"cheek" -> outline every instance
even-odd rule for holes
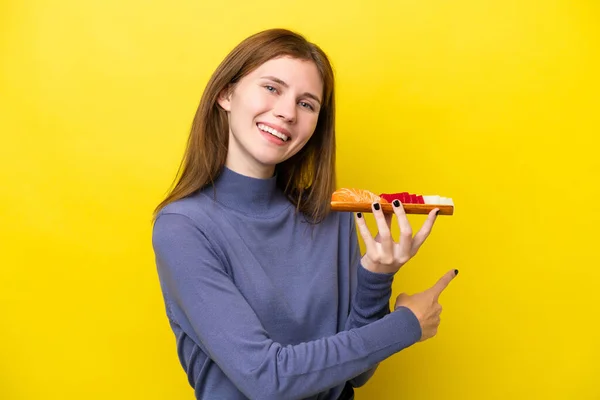
[[[308,118],[303,126],[303,130],[305,137],[306,135],[307,140],[313,135],[315,130],[317,126],[318,118],[318,116],[314,117],[311,116],[311,118]]]
[[[273,108],[274,101],[274,97],[270,95],[259,90],[251,91],[246,95],[244,99],[244,103],[243,108],[249,113],[256,115],[263,113]]]
[[[231,108],[231,115],[233,119],[241,123],[248,118],[254,118],[257,114],[263,113],[268,106],[269,99],[259,91],[251,90],[240,90],[234,98],[233,97]]]

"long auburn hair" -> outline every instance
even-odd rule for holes
[[[291,202],[312,222],[320,222],[330,211],[331,196],[336,186],[335,159],[335,114],[334,73],[327,55],[315,44],[308,41],[300,34],[284,29],[270,29],[255,34],[242,41],[227,55],[210,78],[194,117],[185,152],[172,187],[165,199],[154,209],[154,217],[168,204],[188,196],[212,184],[220,174],[225,164],[228,149],[229,131],[227,112],[218,105],[218,99],[224,90],[232,89],[239,80],[270,59],[286,56],[314,62],[323,80],[323,98],[314,134],[300,151],[276,167],[277,185]]]

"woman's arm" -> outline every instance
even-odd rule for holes
[[[391,294],[391,284],[395,273],[416,254],[423,243],[429,235],[440,209],[435,208],[431,210],[426,221],[413,238],[412,229],[402,205],[398,200],[393,200],[393,211],[396,216],[400,231],[400,239],[397,244],[393,239],[391,233],[391,224],[393,216],[384,214],[379,203],[372,203],[372,209],[378,229],[377,237],[373,238],[360,212],[356,214],[357,219],[353,225],[352,236],[356,236],[356,227],[360,232],[366,247],[366,252],[359,262],[354,261],[353,265],[358,264],[358,273],[364,277],[358,280],[358,287],[349,320],[349,326],[361,326],[382,317],[389,312],[389,298]],[[356,387],[364,384],[373,374],[377,365],[369,370],[352,380],[351,384]],[[364,273],[363,267],[372,273]],[[355,249],[353,258],[357,258]]]
[[[351,253],[350,276],[352,277],[351,292],[352,303],[346,326],[347,330],[367,325],[382,318],[390,313],[390,307],[389,303],[392,291],[392,285],[394,273],[374,273],[364,268],[361,263],[361,254],[357,234],[356,227],[354,219],[350,216],[349,221],[351,225],[350,232],[350,249]],[[372,368],[357,376],[350,380],[350,384],[354,387],[359,387],[364,385],[373,375],[379,364],[375,364]]]
[[[350,220],[351,227],[350,232],[350,277],[354,281],[351,285],[351,294],[352,304],[346,325],[346,329],[350,329],[366,325],[383,317],[390,313],[390,300],[394,273],[375,273],[368,270],[361,265],[361,257],[356,228],[354,221]]]

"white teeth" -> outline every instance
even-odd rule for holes
[[[287,141],[289,138],[285,135],[272,128],[267,126],[263,124],[257,124],[258,128],[275,136],[283,140],[283,141]]]

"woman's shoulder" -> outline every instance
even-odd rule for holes
[[[215,212],[214,202],[208,201],[209,199],[200,192],[197,192],[184,198],[176,200],[164,206],[156,215],[155,224],[174,220],[185,221],[189,224],[193,225],[202,230],[207,229],[211,219],[209,216]]]

